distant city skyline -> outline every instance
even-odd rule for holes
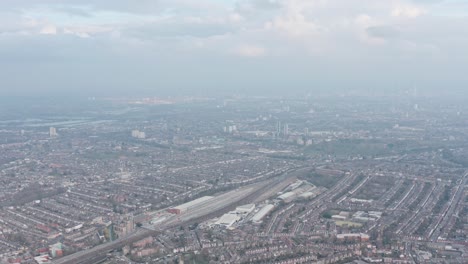
[[[164,0],[156,1],[104,0],[70,1],[48,0],[5,0],[0,2],[0,96],[49,95],[80,95],[87,96],[134,95],[138,96],[230,94],[234,93],[263,94],[278,94],[358,90],[379,93],[391,93],[417,88],[419,94],[438,92],[460,95],[467,95],[468,77],[465,72],[468,60],[468,2],[457,0],[400,0],[384,1],[362,0],[345,1],[281,0]]]

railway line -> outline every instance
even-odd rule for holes
[[[187,214],[176,217],[172,217],[153,230],[151,229],[140,228],[133,233],[127,236],[105,244],[100,245],[91,249],[75,253],[71,255],[55,260],[53,264],[92,264],[97,263],[106,257],[109,252],[123,247],[128,244],[135,242],[149,236],[153,236],[159,234],[164,230],[180,226],[185,226],[203,221],[220,215],[231,210],[241,204],[253,202],[264,194],[282,183],[289,178],[287,172],[280,176],[261,183],[252,184],[230,192],[217,196],[213,203],[207,204],[193,210],[195,213],[191,215]]]

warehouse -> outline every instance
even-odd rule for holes
[[[272,210],[273,210],[274,206],[275,205],[269,204],[267,204],[258,212],[252,217],[252,222],[256,223],[260,223],[265,216]]]
[[[252,212],[255,208],[255,204],[245,204],[247,205],[238,206],[236,209],[236,213],[244,214],[248,214]]]
[[[297,196],[295,192],[286,192],[288,193],[284,193],[277,198],[285,202],[286,203],[288,203],[294,200]]]
[[[227,228],[231,228],[232,226],[233,225],[241,219],[238,215],[234,214],[233,214],[227,213],[229,214],[224,214],[216,223],[217,225],[221,225],[226,227]]]

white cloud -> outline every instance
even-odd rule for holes
[[[266,53],[266,49],[262,47],[254,45],[241,45],[235,49],[235,53],[241,56],[248,57],[260,57],[265,55]]]
[[[47,25],[43,27],[39,32],[40,34],[51,35],[55,35],[57,34],[57,30],[56,26],[52,25]]]
[[[407,5],[401,5],[396,7],[391,11],[391,15],[395,17],[399,17],[414,18],[418,17],[427,13],[427,10],[420,7],[413,6]]]
[[[244,21],[244,17],[242,16],[238,13],[235,12],[229,15],[229,19],[231,22],[235,22],[235,23]]]
[[[320,27],[314,23],[308,20],[302,13],[298,12],[291,12],[284,16],[278,17],[271,22],[267,22],[265,25],[266,29],[275,29],[285,33],[291,36],[297,37],[310,35],[318,33],[320,29]]]
[[[63,33],[66,34],[70,34],[75,35],[79,37],[86,38],[92,37],[94,35],[104,33],[112,33],[116,32],[112,27],[96,26],[80,26],[76,27],[64,27],[63,29]]]

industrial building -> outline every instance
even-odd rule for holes
[[[305,192],[300,195],[299,194],[299,198],[305,199],[317,197],[316,196],[319,194],[315,192],[307,191],[309,192]]]
[[[290,185],[289,186],[287,189],[288,190],[294,190],[301,186],[304,182],[305,181],[298,180],[297,181]]]
[[[286,192],[288,193],[284,193],[277,198],[285,202],[286,203],[288,203],[292,201],[297,197],[296,193],[292,192]]]
[[[315,197],[321,193],[321,190],[312,184],[309,183],[304,181],[296,181],[296,182],[290,185],[286,190],[290,190],[289,191],[282,193],[277,198],[285,203],[289,203],[296,199],[300,198],[302,199],[306,199]]]
[[[224,214],[216,223],[217,225],[221,225],[227,227],[225,228],[229,228],[234,224],[242,218],[235,214],[227,213],[229,214]]]
[[[194,207],[202,204],[212,199],[214,197],[210,196],[206,196],[202,197],[184,204],[171,208],[170,207],[167,211],[170,213],[177,214],[181,214],[185,212],[189,211]]]
[[[255,204],[245,204],[247,205],[238,206],[235,211],[237,212],[235,213],[241,213],[248,214],[252,212],[255,208]]]
[[[261,223],[262,219],[270,212],[274,209],[274,205],[270,204],[267,204],[258,212],[252,217],[252,222],[257,223]]]
[[[332,218],[334,220],[340,221],[344,221],[348,218],[347,217],[340,215],[333,215]]]
[[[352,218],[356,221],[361,222],[376,221],[381,218],[382,214],[382,212],[374,211],[365,212],[363,211],[359,211],[355,213]]]

